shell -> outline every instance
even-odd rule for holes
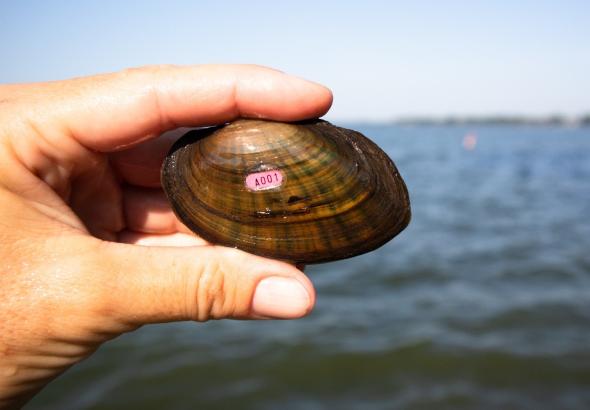
[[[185,135],[172,147],[162,166],[162,185],[175,213],[185,225],[209,242],[237,248],[258,255],[305,264],[324,262],[347,258],[370,251],[386,243],[404,229],[410,221],[410,203],[407,189],[393,162],[378,146],[358,132],[338,127],[322,120],[288,123],[241,119],[221,127],[194,130]]]

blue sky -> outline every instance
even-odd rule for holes
[[[334,120],[383,120],[412,115],[514,114],[542,115],[554,113],[576,115],[590,111],[590,1],[388,1],[338,2],[302,1],[290,2],[268,1],[171,1],[25,1],[3,2],[0,8],[0,82],[23,82],[59,79],[154,63],[253,63],[267,65],[326,84],[335,92],[335,103],[327,118]]]

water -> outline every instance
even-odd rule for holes
[[[224,321],[201,324],[187,323],[150,326],[106,344],[90,359],[63,375],[33,401],[30,409],[166,408],[241,409],[590,409],[590,129],[483,127],[404,127],[356,125],[392,155],[407,183],[413,205],[413,219],[408,229],[389,244],[372,253],[349,260],[311,267],[307,270],[318,290],[317,310],[308,318],[293,322],[254,322]],[[470,151],[461,144],[468,133],[477,137],[477,145]]]

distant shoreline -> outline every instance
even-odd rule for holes
[[[400,118],[392,121],[392,124],[399,125],[434,126],[474,126],[486,125],[527,126],[550,127],[571,127],[575,128],[582,127],[590,127],[590,114],[574,118],[555,115],[556,116],[542,117],[508,116],[450,116],[441,118],[427,117],[412,117]]]

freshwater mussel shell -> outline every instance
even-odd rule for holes
[[[305,264],[339,260],[368,252],[386,243],[404,229],[410,221],[410,206],[407,188],[393,162],[378,146],[358,132],[335,126],[325,121],[315,120],[293,123],[241,119],[223,126],[190,131],[174,145],[165,159],[162,169],[162,185],[175,213],[186,226],[209,242],[237,248],[258,255]]]

